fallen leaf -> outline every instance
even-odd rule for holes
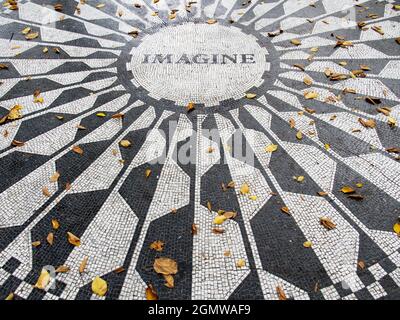
[[[285,206],[286,207],[282,207],[281,210],[282,212],[290,216],[291,214],[289,208]]]
[[[325,217],[321,217],[323,218],[320,218],[320,224],[324,226],[327,230],[332,230],[336,228],[336,224],[332,222],[329,218]]]
[[[305,248],[309,248],[312,247],[312,242],[311,241],[307,241],[303,243],[303,245]]]
[[[15,294],[11,293],[5,298],[5,301],[9,301],[14,299],[14,295]]]
[[[400,222],[398,219],[397,223],[394,224],[393,229],[396,234],[400,236]]]
[[[250,189],[247,183],[243,183],[240,189],[240,192],[242,195],[247,194],[250,192]]]
[[[197,225],[196,224],[192,224],[191,229],[192,236],[193,235],[197,235],[198,231]]]
[[[298,46],[302,44],[301,40],[297,39],[293,39],[289,41],[294,45]]]
[[[102,112],[100,112],[95,115],[98,117],[106,117],[107,116],[106,113]]]
[[[304,97],[308,100],[318,98],[319,94],[318,93],[314,91],[309,91],[311,92],[306,92],[304,93]]]
[[[300,131],[299,130],[296,134],[296,138],[299,140],[302,140],[303,136],[302,132]]]
[[[125,270],[125,268],[123,267],[119,267],[115,269],[114,272],[114,273],[118,274],[124,272]]]
[[[356,191],[352,188],[348,186],[344,186],[343,188],[342,186],[341,192],[345,194],[350,194],[355,192]]]
[[[104,296],[106,293],[108,289],[107,282],[98,276],[93,280],[92,285],[92,289],[93,293],[99,296]]]
[[[287,297],[283,289],[281,288],[283,287],[278,286],[277,285],[276,290],[278,297],[278,299],[282,301],[287,300]]]
[[[50,178],[50,182],[55,183],[53,182],[57,182],[60,176],[60,173],[56,171]]]
[[[42,269],[39,277],[34,287],[39,289],[44,290],[49,283],[50,281],[50,275],[48,271],[44,269]]]
[[[270,153],[274,152],[278,149],[278,145],[273,144],[269,144],[271,145],[268,145],[265,149],[266,152]]]
[[[365,269],[366,266],[364,261],[360,260],[360,262],[359,260],[357,264],[358,266],[361,270]]]
[[[252,99],[256,98],[257,94],[253,93],[246,93],[245,97],[248,99]]]
[[[213,221],[213,224],[221,225],[223,222],[227,220],[227,217],[223,215],[219,215],[215,217]]]
[[[146,169],[145,172],[145,177],[148,178],[149,178],[150,174],[151,176],[152,170],[150,169]]]
[[[150,248],[156,251],[161,252],[163,250],[164,242],[163,242],[159,240],[155,241],[150,244]]]
[[[58,230],[60,226],[60,225],[58,221],[59,220],[53,219],[52,218],[51,224],[52,222],[52,226],[54,230]]]
[[[83,155],[84,151],[83,150],[80,146],[73,146],[72,151],[77,154],[82,155]]]
[[[70,268],[68,266],[62,265],[58,267],[57,267],[55,271],[57,273],[66,273],[70,271]]]
[[[37,32],[31,32],[27,34],[26,33],[25,37],[27,40],[31,40],[35,39],[39,37],[39,33]]]
[[[46,239],[50,246],[53,245],[54,239],[54,235],[51,231],[47,236],[47,237]]]
[[[43,187],[42,190],[43,195],[47,197],[50,197],[51,195],[51,194],[47,187]]]
[[[374,119],[371,119],[365,120],[361,118],[358,119],[358,120],[360,124],[362,124],[364,127],[369,128],[374,128],[376,127],[376,123]]]
[[[32,242],[32,246],[35,247],[35,248],[40,246],[41,244],[41,242],[39,241],[34,241],[36,242]]]
[[[79,247],[81,243],[80,244],[80,239],[76,236],[70,232],[67,232],[67,235],[69,243],[75,246]]]
[[[88,261],[88,257],[85,257],[81,262],[79,268],[79,272],[82,273],[84,272],[87,266]]]
[[[178,271],[178,266],[175,260],[169,258],[165,258],[161,257],[163,258],[156,258],[154,262],[153,267],[156,273],[166,275],[173,275],[177,273]]]
[[[195,103],[193,102],[189,102],[187,106],[186,107],[187,112],[191,112],[191,111],[195,110]]]
[[[171,275],[163,275],[163,276],[165,280],[166,281],[164,285],[169,288],[174,288],[174,277]]]
[[[241,268],[245,266],[246,265],[246,261],[243,259],[239,259],[236,263],[236,267]]]
[[[130,141],[128,140],[121,140],[120,142],[120,146],[125,147],[123,148],[127,148],[131,146],[132,145]]]
[[[207,24],[213,24],[217,23],[217,20],[213,19],[208,19],[207,22]]]
[[[148,300],[158,300],[158,296],[153,286],[154,285],[149,284],[145,291],[147,301]]]
[[[221,234],[222,234],[226,231],[223,229],[213,228],[212,231],[213,233],[218,235]]]

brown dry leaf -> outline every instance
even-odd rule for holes
[[[352,194],[348,195],[348,198],[359,201],[361,201],[365,198],[361,195],[357,194]]]
[[[115,269],[114,272],[115,273],[119,274],[120,273],[124,272],[125,270],[125,268],[123,267],[119,267]]]
[[[98,276],[93,280],[92,285],[92,292],[99,296],[105,296],[106,292],[107,292],[108,288],[107,282]]]
[[[227,250],[224,252],[224,256],[226,257],[230,257],[231,255],[231,251]]]
[[[66,273],[70,271],[70,268],[68,266],[62,265],[58,267],[57,268],[55,271],[57,273]]]
[[[317,193],[319,196],[327,196],[328,194],[328,192],[322,191],[321,191]]]
[[[291,214],[289,208],[285,206],[286,207],[282,207],[281,210],[282,212],[290,216]]]
[[[169,288],[174,288],[174,277],[171,275],[163,275],[163,276],[165,280],[166,281],[164,285]]]
[[[287,300],[287,297],[284,291],[281,286],[277,286],[276,288],[277,296],[278,294],[278,299],[282,301],[285,300]]]
[[[207,207],[210,212],[212,212],[212,205],[210,201],[207,201]]]
[[[51,231],[47,236],[47,237],[46,239],[50,246],[53,245],[54,239],[54,235]]]
[[[84,152],[82,148],[81,147],[76,145],[77,146],[73,146],[72,149],[73,152],[80,155],[83,155]]]
[[[360,124],[362,124],[364,127],[369,128],[374,128],[376,127],[376,123],[374,119],[371,119],[365,120],[361,118],[358,119],[358,120]]]
[[[124,118],[124,114],[120,113],[119,113],[112,115],[111,118],[114,119],[120,119]]]
[[[191,229],[192,236],[193,235],[197,235],[198,231],[197,225],[196,224],[192,224]]]
[[[0,63],[0,70],[4,70],[8,69],[8,66],[6,64]]]
[[[212,231],[213,233],[218,235],[221,234],[222,234],[226,231],[223,229],[213,228]]]
[[[348,186],[344,186],[343,188],[342,186],[341,192],[345,194],[350,194],[355,192],[356,191],[352,188]]]
[[[43,187],[42,190],[43,195],[47,197],[50,197],[51,195],[51,194],[47,187]]]
[[[165,258],[161,257],[162,258],[156,258],[154,262],[153,267],[156,273],[166,275],[173,275],[177,273],[178,271],[178,266],[175,260],[169,258]]]
[[[88,257],[85,257],[81,262],[79,268],[79,272],[82,273],[84,272],[87,266],[88,261]]]
[[[70,232],[67,232],[67,235],[69,243],[75,246],[78,246],[79,247],[81,243],[80,244],[80,239],[76,236]]]
[[[226,211],[228,212],[224,212],[222,215],[227,219],[234,219],[237,215],[237,213],[232,211]]]
[[[25,145],[25,142],[16,140],[13,140],[11,143],[12,146],[17,147],[21,147]]]
[[[217,23],[217,20],[215,19],[208,19],[207,22],[207,24],[213,24]]]
[[[50,182],[51,182],[53,183],[58,181],[60,176],[60,173],[56,171],[50,178]]]
[[[44,290],[49,283],[50,281],[50,275],[48,271],[44,269],[42,269],[39,277],[34,287],[39,289]]]
[[[150,248],[156,251],[160,252],[162,251],[164,246],[164,242],[163,242],[159,240],[158,240],[156,241],[155,241],[150,244]]]
[[[332,220],[326,217],[322,217],[321,219],[320,217],[320,224],[324,226],[327,230],[332,230],[336,228],[336,224],[332,222]]]
[[[158,300],[158,296],[152,284],[149,284],[145,291],[146,296],[146,300]]]
[[[360,260],[360,262],[359,260],[357,264],[358,266],[361,270],[365,269],[366,266],[364,261],[362,260]]]
[[[191,111],[195,110],[195,103],[193,102],[189,102],[187,106],[186,107],[187,112],[191,112]]]
[[[296,124],[294,119],[292,118],[289,119],[290,128],[295,128],[295,124]]]

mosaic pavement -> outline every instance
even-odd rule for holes
[[[0,16],[0,283],[0,300],[12,294],[14,299],[146,299],[146,288],[151,284],[160,299],[400,299],[400,239],[394,227],[399,217],[400,132],[396,121],[400,120],[400,9],[395,1],[311,0],[240,1],[226,0],[117,0],[57,1],[3,1]],[[164,278],[153,270],[154,259],[161,257],[173,258],[178,264],[174,288],[167,288]],[[47,281],[44,290],[35,287],[42,269],[64,267]],[[97,275],[108,283],[107,295],[100,297],[92,292],[92,281]],[[237,213],[236,217],[214,225],[220,210]],[[80,239],[80,247],[68,242],[68,231]],[[162,252],[149,248],[156,240],[164,243]],[[217,134],[216,140],[205,134],[211,131]]]

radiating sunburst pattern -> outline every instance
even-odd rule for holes
[[[223,0],[109,0],[65,1],[36,0],[30,1],[2,1],[0,22],[0,299],[145,299],[149,287],[162,299],[364,299],[399,298],[400,272],[399,203],[400,197],[399,131],[400,109],[400,4],[394,1],[314,0],[245,1]],[[179,267],[172,279],[156,273],[152,265],[157,258],[171,258]],[[99,276],[108,284],[104,297],[93,292],[92,281]],[[217,131],[217,140],[205,133]],[[43,268],[51,277],[39,277]],[[73,233],[80,245],[70,239]],[[190,153],[189,162],[182,154]]]

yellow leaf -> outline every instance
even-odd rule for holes
[[[328,143],[324,144],[325,149],[328,151],[330,150],[330,144],[326,144]]]
[[[58,181],[59,177],[60,177],[60,173],[56,171],[50,178],[50,182],[54,182],[53,183]]]
[[[80,239],[70,232],[67,232],[68,239],[69,243],[75,246],[78,246],[79,247],[81,243],[80,244]]]
[[[357,183],[356,186],[358,188],[362,188],[363,186],[363,184],[361,183]]]
[[[127,148],[131,146],[131,142],[128,140],[121,140],[120,143],[121,146],[125,148]]]
[[[258,199],[259,198],[255,195],[251,195],[250,197],[249,195],[249,199],[254,201]]]
[[[312,99],[318,98],[319,94],[318,93],[314,91],[309,91],[311,92],[306,92],[305,91],[304,96],[307,100]]]
[[[16,120],[22,118],[22,116],[21,111],[23,107],[20,105],[16,105],[10,109],[8,116],[7,115],[8,120]]]
[[[298,176],[296,179],[297,182],[303,182],[305,178],[304,176]]]
[[[214,224],[220,225],[225,221],[227,220],[227,217],[223,215],[219,215],[215,217],[213,221]]]
[[[14,295],[15,294],[11,293],[4,299],[7,301],[13,300],[14,299]]]
[[[303,245],[305,248],[309,248],[312,247],[312,242],[311,241],[307,241],[303,243]]]
[[[145,172],[145,177],[148,178],[151,174],[152,173],[151,169],[146,169]]]
[[[31,30],[31,28],[29,27],[24,28],[21,32],[22,34],[27,35]]]
[[[44,102],[44,98],[42,97],[37,97],[35,98],[34,99],[34,103],[43,103]]]
[[[31,32],[26,35],[25,36],[26,39],[28,40],[32,40],[38,38],[39,34],[38,32]]]
[[[163,275],[163,276],[165,280],[166,281],[165,286],[169,288],[174,288],[174,277],[171,275]]]
[[[248,194],[250,191],[250,189],[247,183],[246,183],[242,184],[242,185],[240,189],[240,193],[243,194]]]
[[[298,140],[302,140],[303,136],[302,132],[300,131],[298,131],[296,135],[296,137]]]
[[[297,39],[292,39],[290,42],[295,45],[297,45],[295,46],[301,45],[301,40]]]
[[[236,266],[239,268],[241,268],[245,266],[246,265],[246,261],[244,259],[240,259],[236,262]]]
[[[278,145],[272,144],[268,145],[265,149],[265,151],[270,153],[274,152],[278,149]]]
[[[393,229],[396,234],[400,236],[400,222],[396,222],[398,223],[394,224]]]
[[[95,115],[98,117],[106,117],[106,114],[104,112],[100,112]]]
[[[254,93],[246,93],[245,97],[248,99],[254,99],[257,95]]]
[[[104,296],[106,293],[108,288],[107,283],[106,281],[101,278],[97,276],[93,281],[92,284],[92,292],[99,296]]]
[[[149,300],[158,300],[158,296],[153,286],[150,284],[146,289],[145,294],[146,292],[146,299]]]
[[[355,192],[356,191],[352,188],[348,186],[344,186],[341,190],[342,193],[346,194],[350,194]]]
[[[47,47],[46,47],[41,51],[44,53],[48,53],[48,51],[49,51]]]
[[[53,219],[51,220],[53,221],[51,221],[53,229],[55,230],[59,229],[60,225],[58,221],[59,220]]]
[[[44,290],[49,283],[50,281],[50,275],[48,271],[44,269],[42,269],[41,273],[35,285],[35,289],[36,288]]]

